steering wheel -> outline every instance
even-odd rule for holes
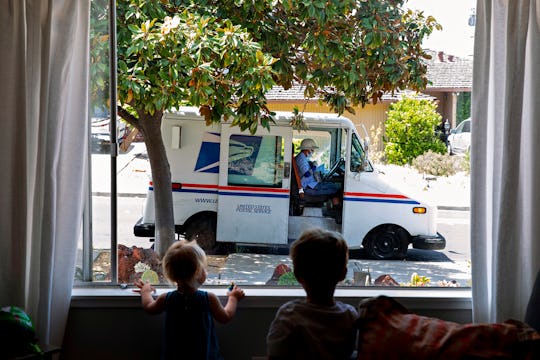
[[[324,176],[323,179],[323,181],[325,181],[331,177],[339,170],[341,170],[340,172],[342,172],[341,167],[343,165],[344,167],[345,163],[345,159],[344,158],[340,158]]]

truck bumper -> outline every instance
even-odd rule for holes
[[[155,224],[153,223],[143,223],[142,221],[142,217],[141,217],[134,226],[134,235],[137,237],[154,237],[155,235]],[[178,234],[183,234],[184,232],[184,227],[181,225],[175,225],[175,233]]]
[[[134,226],[134,235],[138,237],[154,237],[155,233],[155,224],[151,223],[142,223],[142,217],[141,217]]]
[[[412,242],[413,248],[417,249],[430,250],[441,250],[445,248],[446,242],[445,238],[441,234],[437,232],[438,233],[434,236],[419,235],[412,238]]]

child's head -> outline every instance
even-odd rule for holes
[[[196,290],[206,279],[206,267],[207,261],[205,251],[194,241],[181,240],[175,242],[170,246],[165,255],[162,263],[164,274],[169,281],[174,282],[179,286],[186,286]]]
[[[296,277],[302,284],[306,288],[314,289],[319,288],[335,288],[338,282],[344,279],[347,271],[348,253],[348,248],[346,243],[342,236],[336,232],[328,231],[318,228],[314,228],[303,232],[299,238],[291,245],[291,256],[293,263],[293,270]]]

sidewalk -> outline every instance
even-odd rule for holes
[[[390,185],[406,193],[411,197],[429,204],[435,205],[441,210],[459,210],[470,211],[470,180],[469,176],[462,172],[452,176],[446,177],[425,176],[419,173],[411,167],[404,167],[393,165],[378,165],[375,167],[383,173],[382,175]]]
[[[370,273],[372,281],[382,275],[390,274],[398,283],[403,284],[409,282],[413,273],[421,274],[430,278],[430,286],[437,286],[439,282],[450,281],[455,281],[457,286],[464,287],[470,286],[470,262],[466,261],[431,262],[419,261],[349,259],[348,270],[345,283],[351,285],[353,282],[354,272],[362,270]],[[210,275],[207,280],[206,285],[227,285],[233,282],[239,285],[264,285],[271,278],[277,264],[285,264],[292,268],[292,261],[288,255],[278,255],[235,253],[229,255],[219,274]]]
[[[461,173],[448,177],[426,177],[409,167],[403,167],[392,165],[378,165],[375,167],[382,172],[381,176],[393,187],[402,191],[412,198],[437,206],[440,210],[461,210],[468,211],[470,207],[470,187],[469,176]],[[145,197],[152,177],[144,143],[132,143],[128,152],[119,154],[117,161],[117,188],[119,197]],[[110,191],[110,157],[106,154],[92,154],[92,167],[99,170],[92,173],[93,195],[108,195]]]

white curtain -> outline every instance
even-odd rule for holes
[[[61,345],[69,308],[77,243],[80,233],[86,175],[88,51],[89,0],[1,0],[0,5],[0,95],[0,152],[1,156],[0,179],[0,240],[0,306],[14,305],[24,308],[32,317],[41,343]]]
[[[473,317],[475,322],[497,322],[512,318],[523,320],[536,273],[540,267],[540,0],[478,0],[476,11],[477,16],[474,59],[472,124],[473,137],[471,153],[471,227],[473,302]]]

